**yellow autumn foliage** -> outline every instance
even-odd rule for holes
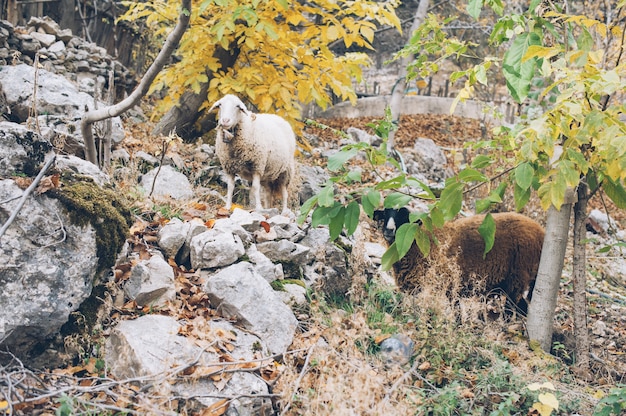
[[[306,2],[287,0],[193,0],[190,26],[182,39],[176,54],[180,60],[163,70],[152,85],[151,92],[164,91],[164,97],[157,109],[157,116],[177,104],[184,91],[200,92],[202,83],[210,82],[205,107],[225,94],[232,93],[250,101],[261,112],[273,112],[293,121],[299,119],[302,105],[313,102],[324,108],[331,104],[331,94],[343,100],[355,100],[356,96],[352,87],[354,80],[360,81],[363,66],[370,63],[365,53],[348,53],[337,56],[331,49],[331,44],[342,41],[346,47],[371,48],[376,28],[382,25],[391,25],[400,31],[400,23],[395,13],[398,0],[311,0]],[[165,37],[173,27],[180,12],[180,2],[176,0],[157,0],[148,2],[126,2],[129,9],[121,18],[130,21],[141,20],[156,36]],[[213,55],[217,47],[237,50],[237,59],[233,66],[224,69]],[[207,75],[209,70],[212,76],[210,80]]]

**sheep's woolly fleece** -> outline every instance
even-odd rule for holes
[[[278,115],[270,114],[255,114],[248,110],[245,105],[238,97],[229,94],[214,103],[209,111],[219,107],[219,114],[216,141],[216,154],[226,175],[227,189],[226,209],[231,207],[236,174],[250,182],[250,199],[257,209],[262,209],[261,196],[261,187],[263,187],[265,208],[270,208],[274,196],[278,194],[282,199],[282,210],[287,211],[288,187],[295,174],[295,156],[296,144],[295,135],[289,123]]]
[[[443,228],[436,230],[431,238],[431,254],[425,259],[414,241],[406,255],[393,266],[398,286],[404,291],[410,292],[434,284],[439,288],[444,288],[449,292],[467,295],[478,293],[485,293],[498,288],[502,289],[516,305],[524,307],[524,299],[533,289],[538,269],[545,232],[539,224],[524,215],[513,213],[498,213],[492,214],[496,224],[495,243],[491,251],[483,258],[485,243],[478,230],[485,216],[480,215],[459,219],[445,224]],[[394,230],[408,220],[408,211],[404,209],[394,224]],[[392,217],[400,213],[396,210],[388,210],[384,219],[386,227]]]

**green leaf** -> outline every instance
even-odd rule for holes
[[[462,191],[464,186],[461,182],[452,182],[446,185],[444,189],[442,190],[440,200],[438,205],[442,212],[445,220],[450,220],[456,216],[462,207],[463,195]]]
[[[479,155],[478,155],[472,160],[471,167],[475,169],[479,169],[487,167],[493,163],[491,156],[481,154]]]
[[[534,173],[534,168],[528,163],[520,163],[516,168],[514,172],[516,185],[523,189],[529,189],[532,184]]]
[[[532,79],[535,73],[537,62],[536,58],[530,59],[524,62],[521,61],[530,45],[541,45],[541,40],[537,34],[533,33],[523,33],[516,37],[507,51],[504,56],[503,67],[503,71],[509,92],[518,103],[522,103],[528,95]]]
[[[486,176],[480,172],[474,169],[471,169],[467,168],[462,170],[458,173],[458,175],[459,179],[465,182],[471,182],[476,181],[483,182],[487,180]]]
[[[422,190],[417,196],[422,199],[436,199],[434,194],[428,185],[419,180],[411,176],[406,178],[406,185],[412,187],[417,188]]]
[[[586,51],[588,52],[593,50],[594,46],[594,41],[592,36],[587,29],[583,26],[581,26],[582,30],[581,34],[579,36],[576,41],[579,50]]]
[[[538,191],[540,197],[542,201],[542,208],[547,209],[551,204],[559,211],[564,201],[567,186],[563,176],[557,174],[554,180],[545,183],[541,185]]]
[[[335,201],[334,200],[334,187],[332,183],[328,181],[320,191],[318,195],[318,204],[323,207],[329,207],[333,205]]]
[[[621,183],[617,183],[613,181],[609,178],[606,178],[604,182],[602,183],[603,189],[608,197],[615,203],[618,208],[622,209],[626,209],[626,190]]]
[[[381,259],[381,266],[383,270],[390,270],[392,267],[400,258],[398,254],[396,243],[394,242],[386,251],[383,255]]]
[[[330,217],[329,228],[330,236],[330,240],[333,241],[340,235],[343,228],[345,217],[346,208],[341,205],[334,215]]]
[[[326,225],[330,224],[331,220],[336,216],[339,211],[343,207],[340,203],[336,202],[333,206],[326,207],[322,206],[318,206],[313,212],[311,222],[311,227],[316,227],[320,225]]]
[[[475,201],[475,208],[477,213],[481,213],[487,210],[491,207],[492,203],[489,198],[484,198]]]
[[[354,148],[350,148],[346,149],[345,148],[332,155],[328,159],[327,167],[330,171],[334,172],[340,170],[347,161],[353,157],[358,153],[358,149]]]
[[[531,0],[531,2],[529,6],[529,11],[534,12],[534,11],[541,2],[543,0]]]
[[[430,217],[434,226],[438,228],[441,228],[444,224],[445,222],[444,217],[442,211],[436,206],[430,210]]]
[[[406,181],[406,178],[404,174],[402,174],[384,181],[379,182],[376,186],[376,189],[396,189],[400,187],[405,185]]]
[[[567,157],[576,165],[578,169],[581,173],[586,175],[588,171],[589,167],[589,163],[584,156],[578,149],[571,148],[567,148],[566,153]]]
[[[359,204],[355,201],[351,201],[347,206],[345,210],[345,219],[344,221],[347,235],[350,236],[355,232],[357,227],[359,223],[360,209]]]
[[[429,255],[431,247],[431,239],[430,241],[429,233],[420,227],[418,227],[416,231],[415,237],[415,241],[420,251],[425,258]]]
[[[559,164],[559,171],[560,175],[562,175],[567,186],[574,187],[578,185],[580,181],[580,173],[572,161],[566,160],[561,160]]]
[[[493,247],[495,239],[496,224],[494,218],[490,213],[486,215],[478,229],[479,233],[483,238],[485,242],[485,249],[483,255],[484,259],[486,255]]]
[[[355,169],[348,172],[345,176],[345,177],[348,182],[348,183],[361,182],[362,178],[362,173],[361,169]]]
[[[313,196],[308,199],[308,200],[304,202],[300,209],[300,214],[297,221],[299,225],[303,224],[312,208],[317,204],[318,199],[318,195],[313,195]]]
[[[483,2],[483,0],[470,0],[468,4],[467,10],[469,15],[473,17],[474,19],[478,19],[479,16],[482,8]]]
[[[530,187],[525,189],[521,188],[516,182],[514,189],[514,198],[516,210],[519,211],[527,204],[529,200],[531,195],[531,191]]]
[[[375,210],[379,207],[380,203],[381,196],[379,192],[375,190],[371,190],[365,194],[362,198],[361,202],[363,209],[367,215],[371,218]]]
[[[405,206],[411,201],[412,197],[408,195],[397,192],[395,192],[390,194],[385,198],[384,203],[384,208],[400,208]]]
[[[395,239],[395,243],[397,247],[398,256],[401,258],[408,252],[415,238],[419,225],[415,223],[406,223],[401,225],[396,232]]]

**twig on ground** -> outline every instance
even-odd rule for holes
[[[396,380],[387,393],[386,393],[382,403],[383,409],[391,398],[393,394],[405,380],[411,376],[415,371],[420,361],[416,359],[413,364],[412,367]]]
[[[298,378],[295,383],[295,385],[293,389],[293,393],[290,395],[288,403],[282,411],[283,414],[286,414],[292,404],[293,398],[297,392],[299,388],[301,382],[308,368],[311,356],[316,344],[313,344],[309,349],[304,363]]]
[[[80,377],[55,372],[50,379],[43,380],[29,370],[12,354],[0,351],[0,354],[8,354],[11,358],[11,364],[0,367],[0,397],[8,402],[8,410],[12,411],[17,404],[38,404],[66,396],[85,408],[126,413],[136,415],[149,413],[156,415],[175,415],[172,411],[163,410],[161,406],[154,402],[156,396],[150,387],[168,381],[173,382],[183,372],[199,363],[203,353],[215,343],[211,343],[200,351],[190,362],[182,364],[173,369],[156,374],[117,380],[101,376]],[[293,354],[305,351],[305,349],[299,349],[246,361],[206,363],[205,367],[220,366],[224,369],[208,375],[213,375],[220,372],[257,371],[263,367],[262,362],[271,362],[287,354]],[[207,397],[231,400],[242,398],[277,398],[279,394],[251,394],[225,395],[218,392],[214,394],[205,394],[180,398],[186,400],[197,397]],[[126,395],[129,404],[134,403],[134,409],[123,408],[117,402]],[[255,362],[262,364],[253,368],[238,368],[236,367]],[[138,383],[147,383],[139,389],[135,387]],[[114,402],[104,402],[114,397]],[[86,399],[80,395],[88,395]],[[202,378],[209,376],[203,374]]]

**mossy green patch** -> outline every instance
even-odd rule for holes
[[[89,180],[72,176],[64,175],[62,179],[63,186],[58,189],[51,190],[48,194],[57,199],[65,206],[72,222],[81,226],[91,224],[96,232],[96,238],[98,262],[98,273],[113,266],[117,256],[127,237],[132,220],[132,215],[130,210],[117,192],[109,188],[102,188]]]

